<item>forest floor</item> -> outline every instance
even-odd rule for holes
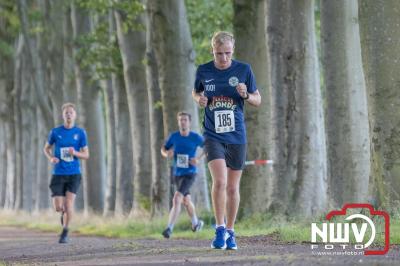
[[[393,245],[386,255],[376,256],[354,255],[321,255],[313,254],[309,243],[284,243],[273,236],[236,237],[239,247],[238,251],[211,250],[209,240],[179,239],[175,238],[167,239],[123,239],[87,236],[79,235],[72,233],[68,244],[57,244],[57,234],[15,227],[0,226],[0,265],[192,265],[300,265],[399,265],[400,257],[400,245]],[[338,248],[338,252],[343,251]]]

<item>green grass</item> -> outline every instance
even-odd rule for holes
[[[119,218],[111,217],[105,217],[94,215],[85,216],[82,214],[76,214],[73,220],[71,229],[75,232],[85,235],[91,235],[122,238],[143,238],[162,239],[161,232],[164,230],[167,223],[167,216],[155,219],[151,219],[147,213],[143,213],[132,217],[123,217]],[[238,236],[273,235],[283,242],[292,243],[310,242],[311,238],[311,221],[304,220],[300,221],[289,220],[283,216],[277,216],[257,214],[247,218],[239,220],[235,226]],[[52,211],[30,214],[23,212],[12,212],[0,211],[0,226],[18,226],[45,231],[56,232],[60,231],[59,219],[59,215]],[[201,216],[205,223],[204,231],[194,234],[190,229],[190,221],[184,212],[179,218],[178,222],[175,226],[173,238],[198,239],[211,239],[215,233],[212,227],[213,219],[211,213],[202,213]],[[399,219],[392,219],[390,228],[391,232],[390,240],[391,244],[400,244],[400,223]],[[380,245],[383,244],[384,239],[382,233],[377,233],[377,240]],[[312,222],[320,222],[325,220],[321,219]]]

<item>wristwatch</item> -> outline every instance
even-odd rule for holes
[[[245,100],[249,99],[249,94],[250,93],[246,92],[246,97],[242,98]]]

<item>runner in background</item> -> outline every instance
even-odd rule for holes
[[[191,219],[192,227],[192,231],[196,232],[201,230],[204,224],[204,222],[197,217],[194,204],[191,200],[190,194],[190,190],[195,180],[197,172],[197,168],[196,166],[203,155],[202,152],[200,156],[196,157],[196,151],[198,147],[203,147],[203,138],[198,134],[190,130],[191,120],[191,114],[184,112],[179,112],[177,115],[179,131],[174,132],[169,136],[161,150],[161,154],[165,157],[174,158],[174,178],[177,188],[173,198],[173,205],[169,214],[168,226],[161,234],[166,238],[170,238],[175,224],[181,210],[181,204],[183,203]]]
[[[68,237],[69,225],[71,221],[73,213],[75,197],[80,185],[81,179],[80,159],[89,159],[89,150],[87,144],[87,139],[85,130],[75,126],[76,114],[76,109],[74,104],[70,103],[65,103],[62,107],[62,112],[64,124],[51,130],[47,141],[44,148],[44,152],[49,161],[54,165],[52,178],[49,186],[51,190],[53,205],[56,211],[61,213],[61,223],[63,229],[59,239],[59,243],[68,243]],[[54,146],[54,154],[53,151],[53,144]]]

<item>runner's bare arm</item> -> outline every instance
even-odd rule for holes
[[[190,159],[190,164],[193,165],[197,165],[199,162],[205,155],[204,149],[201,149],[201,151],[199,155]]]
[[[166,158],[171,158],[173,155],[173,151],[172,149],[166,150],[164,146],[162,146],[161,151],[162,156]]]
[[[59,161],[59,159],[53,156],[52,151],[52,147],[47,141],[46,143],[43,150],[45,155],[51,163],[58,163]]]
[[[258,90],[253,93],[247,93],[248,95],[248,99],[246,100],[249,104],[254,106],[257,107],[261,105],[261,96]]]
[[[192,92],[192,96],[193,98],[200,107],[206,107],[208,102],[208,99],[205,95],[204,97],[204,92],[197,93],[193,88]]]
[[[72,147],[70,149],[70,153],[74,156],[80,159],[87,160],[89,157],[89,151],[88,146],[82,147],[80,151],[73,150],[75,149]]]
[[[252,93],[247,92],[247,88],[246,84],[242,83],[239,83],[237,87],[236,86],[237,91],[241,97],[245,100],[251,105],[258,107],[261,103],[261,96],[258,90]]]

